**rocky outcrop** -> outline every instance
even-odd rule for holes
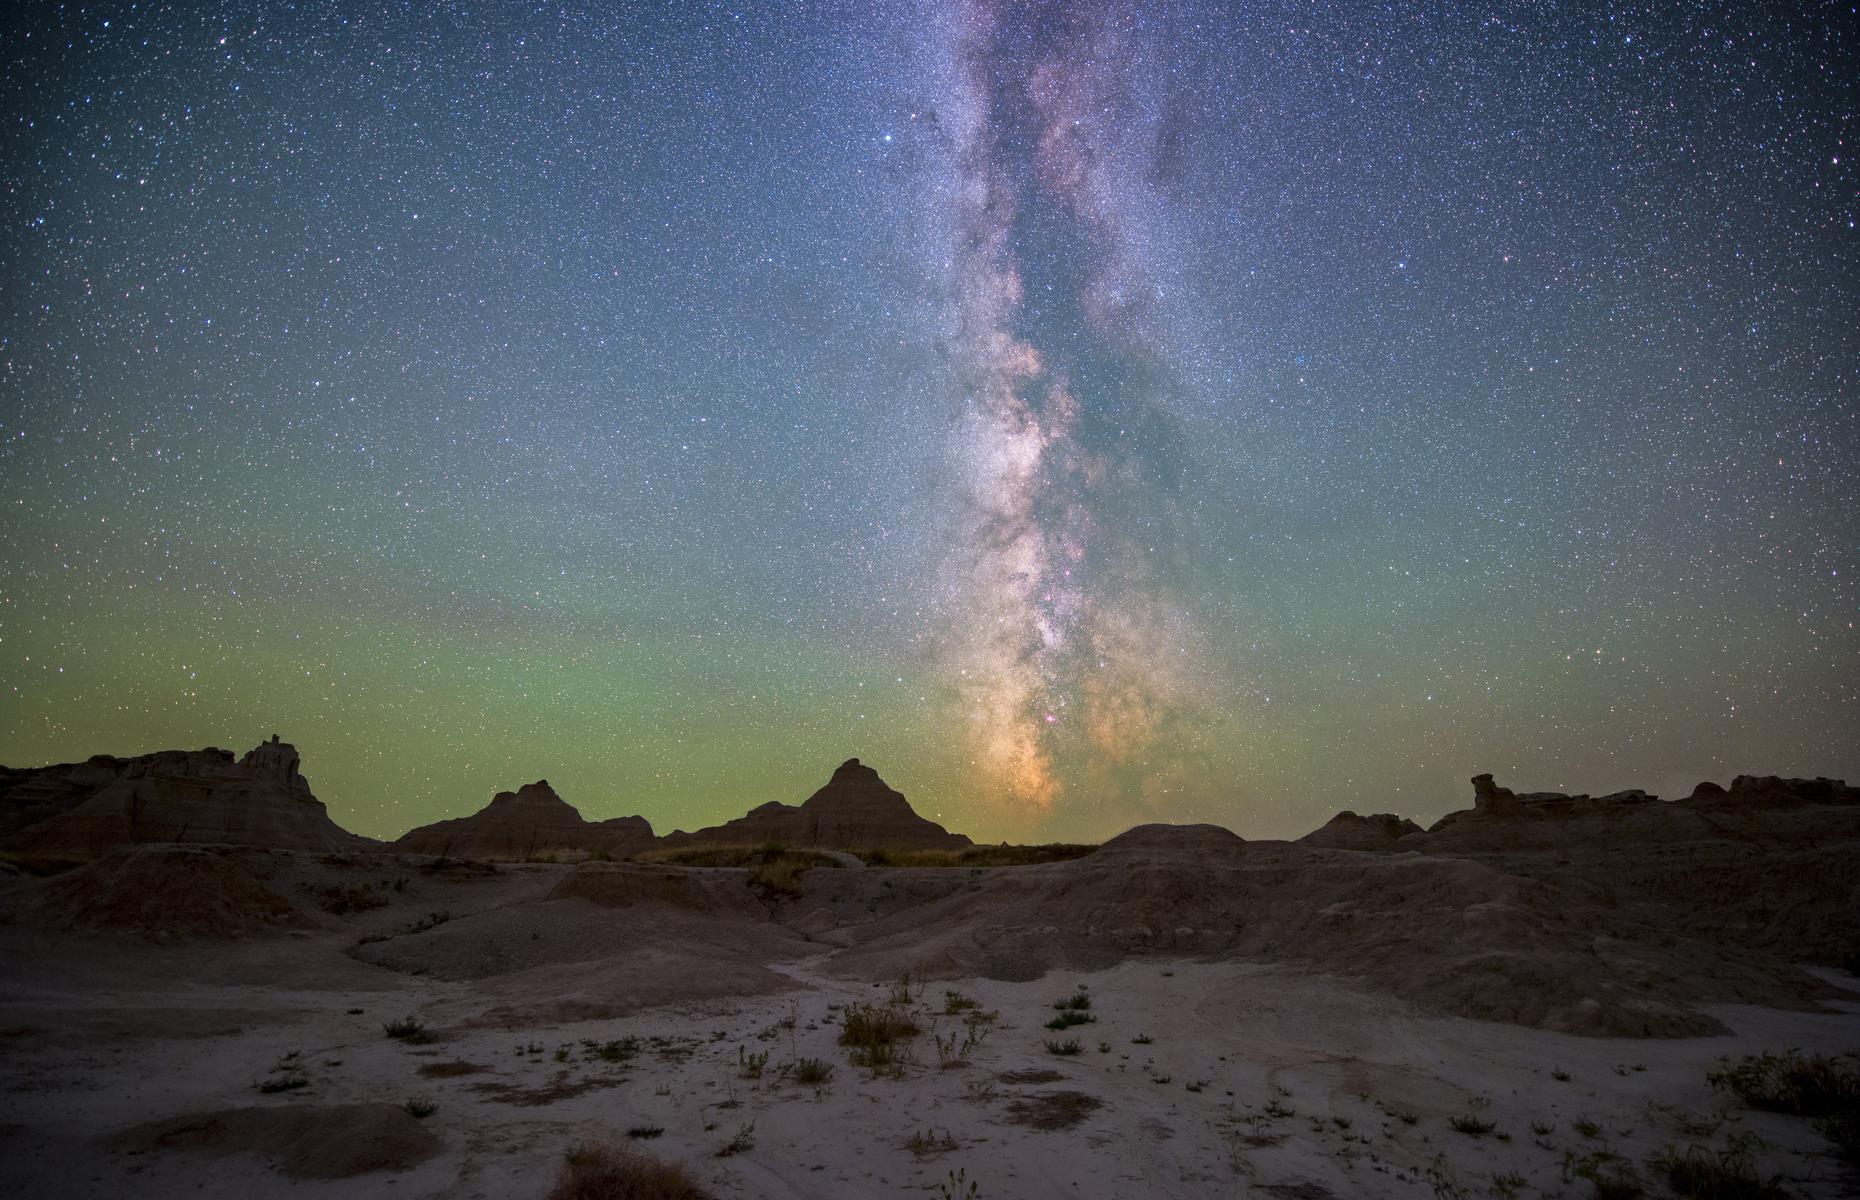
[[[1860,804],[1860,789],[1849,786],[1845,781],[1819,777],[1812,779],[1738,775],[1727,789],[1709,781],[1699,783],[1687,801],[1694,804],[1755,805],[1799,805],[1803,804],[1844,805]]]
[[[1488,818],[1564,818],[1602,812],[1612,812],[1658,803],[1659,797],[1638,789],[1631,789],[1596,797],[1580,793],[1539,792],[1519,794],[1496,784],[1492,775],[1488,773],[1473,777],[1474,808],[1447,814],[1426,832],[1436,833],[1467,821]]]
[[[650,824],[641,816],[628,816],[597,822],[587,821],[576,808],[561,799],[545,779],[511,792],[499,792],[487,806],[470,816],[446,820],[413,829],[393,843],[397,849],[418,853],[467,858],[521,860],[540,856],[604,852],[619,855],[649,846],[655,840]]]
[[[837,767],[830,781],[797,807],[771,801],[726,824],[689,833],[677,830],[662,840],[666,848],[713,845],[757,845],[773,842],[789,847],[846,850],[887,849],[965,849],[973,844],[967,836],[947,832],[942,826],[918,815],[902,795],[885,784],[876,771],[853,757]]]
[[[15,854],[91,859],[121,847],[153,843],[195,843],[248,845],[279,849],[339,851],[375,845],[335,825],[299,770],[298,751],[275,735],[234,763],[232,753],[214,748],[197,751],[166,751],[129,759],[98,755],[81,764],[62,764],[27,773],[9,772],[11,785],[0,800],[5,843]]]
[[[1343,810],[1322,827],[1296,840],[1302,844],[1327,848],[1367,851],[1391,850],[1402,837],[1424,832],[1418,824],[1396,814],[1384,813],[1362,816],[1350,810]]]

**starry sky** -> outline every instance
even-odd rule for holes
[[[16,765],[285,736],[338,821],[376,837],[478,807],[494,791],[544,776],[591,818],[641,812],[664,832],[807,796],[843,757],[861,755],[926,813],[984,839],[1096,839],[1140,820],[1216,820],[1250,837],[1299,835],[1342,807],[1429,817],[1468,804],[1475,771],[1520,789],[1684,791],[1741,772],[1860,776],[1860,17],[1851,5],[1249,4],[862,0],[856,3],[51,4],[33,0],[0,21],[0,761]]]

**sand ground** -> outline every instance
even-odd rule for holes
[[[939,979],[916,990],[924,1031],[901,1078],[872,1078],[837,1043],[843,1005],[886,996],[889,984],[824,978],[809,958],[776,965],[793,990],[749,998],[659,1005],[613,1019],[504,1027],[486,1023],[483,985],[407,976],[356,961],[327,933],[179,946],[0,930],[0,1052],[0,1195],[75,1197],[543,1197],[570,1145],[650,1126],[664,1132],[634,1145],[686,1163],[715,1195],[751,1197],[937,1196],[957,1171],[986,1197],[1588,1196],[1588,1183],[1568,1178],[1568,1164],[1600,1150],[1641,1165],[1665,1148],[1719,1144],[1742,1130],[1765,1139],[1760,1161],[1799,1197],[1853,1195],[1851,1182],[1805,1122],[1746,1110],[1705,1082],[1720,1056],[1789,1048],[1840,1053],[1860,1048],[1860,1002],[1820,1014],[1715,1006],[1731,1036],[1651,1041],[1585,1038],[1427,1014],[1332,979],[1244,963],[1133,961],[1104,971],[1054,973],[1031,983]],[[439,1138],[439,1153],[412,1168],[327,1180],[291,1178],[266,1154],[150,1150],[120,1132],[157,1119],[250,1106],[287,1109],[412,1099],[437,1105],[421,1126]],[[941,1014],[950,989],[999,1014],[959,1065],[940,1066],[935,1036],[964,1035],[961,1019]],[[1044,1029],[1054,1002],[1078,989],[1090,995],[1096,1021],[1059,1035]],[[383,1021],[415,1014],[440,1035],[431,1045],[409,1045],[384,1036]],[[789,1082],[779,1065],[810,1056],[835,1064],[831,1081],[817,1088]],[[586,1045],[640,1038],[632,1058],[606,1062]],[[265,1095],[259,1081],[295,1072],[308,1082],[299,1090]],[[1058,1058],[1044,1042],[1076,1035],[1083,1053]],[[1455,1116],[1492,1123],[1483,1137],[1453,1129]],[[743,1056],[765,1054],[761,1079],[744,1078]],[[746,1149],[717,1156],[741,1132]]]

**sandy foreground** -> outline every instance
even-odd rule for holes
[[[1600,1150],[1637,1164],[1652,1196],[1664,1194],[1645,1163],[1664,1149],[1719,1144],[1745,1130],[1764,1139],[1759,1161],[1799,1197],[1853,1195],[1853,1183],[1805,1121],[1749,1111],[1705,1081],[1719,1057],[1783,1048],[1844,1053],[1860,1046],[1860,997],[1818,1013],[1712,1005],[1730,1036],[1650,1040],[1587,1038],[1425,1013],[1331,978],[1254,964],[1148,960],[1018,983],[965,978],[919,984],[912,1001],[924,1029],[900,1078],[872,1077],[837,1044],[845,1004],[886,998],[892,984],[826,978],[809,957],[772,965],[793,987],[766,995],[653,1005],[611,1019],[541,1023],[487,1021],[483,985],[405,975],[355,960],[329,931],[185,946],[0,929],[0,1195],[77,1197],[250,1196],[541,1197],[548,1192],[567,1147],[604,1139],[684,1162],[716,1196],[850,1197],[963,1194],[985,1197],[1590,1195],[1567,1168]],[[327,1136],[345,1145],[378,1137],[392,1154],[429,1135],[438,1143],[416,1166],[316,1179],[317,1141],[286,1147],[325,1108],[376,1103]],[[998,1014],[954,1065],[941,1065],[935,1038],[967,1039],[964,1020],[943,1013],[951,990]],[[154,1134],[146,1123],[235,1109],[258,1109],[263,1137],[208,1124]],[[1096,1020],[1060,1034],[1044,1029],[1055,1000],[1085,992]],[[386,1037],[382,1023],[410,1015],[427,1022],[439,1040],[416,1046]],[[780,1067],[811,1056],[834,1064],[825,1085],[797,1085]],[[1077,1036],[1083,1053],[1055,1057],[1045,1042]],[[260,1082],[295,1075],[306,1085],[268,1095]],[[1484,1136],[1455,1130],[1454,1117],[1491,1123]],[[436,1106],[418,1122],[403,1111],[408,1099]],[[639,1038],[631,1054],[602,1046]]]

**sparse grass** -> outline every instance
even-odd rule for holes
[[[1786,1200],[1787,1194],[1773,1181],[1765,1181],[1756,1172],[1752,1141],[1747,1138],[1734,1138],[1723,1148],[1712,1150],[1695,1146],[1682,1153],[1669,1151],[1657,1157],[1653,1165],[1665,1178],[1676,1194],[1686,1200]]]
[[[939,1139],[932,1130],[915,1131],[907,1144],[907,1148],[918,1157],[929,1157],[959,1149],[960,1147],[947,1128]]]
[[[1132,1044],[1137,1045],[1147,1045],[1152,1044],[1154,1039],[1146,1034],[1140,1034],[1131,1039]]]
[[[1583,1180],[1590,1184],[1592,1200],[1634,1200],[1644,1193],[1639,1178],[1632,1166],[1604,1149],[1581,1153],[1570,1151],[1565,1153],[1561,1170],[1563,1181],[1567,1183]]]
[[[408,1114],[416,1119],[424,1119],[434,1114],[438,1107],[436,1103],[424,1098],[408,1098],[403,1107]]]
[[[626,1136],[633,1140],[651,1140],[661,1137],[664,1132],[663,1127],[649,1124],[643,1124],[630,1127],[626,1132]]]
[[[569,1151],[547,1200],[708,1200],[707,1193],[701,1190],[682,1165],[661,1161],[630,1150],[594,1144],[582,1144]]]
[[[1512,1172],[1508,1173],[1493,1174],[1491,1181],[1493,1194],[1503,1200],[1512,1200],[1528,1182],[1521,1174]]]
[[[1572,1128],[1583,1137],[1591,1139],[1598,1138],[1603,1130],[1599,1123],[1584,1115],[1572,1120]]]
[[[1280,1098],[1274,1096],[1261,1111],[1266,1117],[1274,1120],[1293,1118],[1296,1114],[1296,1109],[1283,1103]]]
[[[915,850],[869,849],[856,852],[869,867],[948,868],[1018,866],[1071,860],[1091,854],[1099,848],[1095,845],[1054,843],[1042,845],[1014,845],[976,846],[958,850]]]
[[[1081,990],[1071,996],[1055,1002],[1052,1007],[1056,1010],[1063,1012],[1069,1011],[1080,1012],[1090,1011],[1092,1004],[1090,996]]]
[[[1045,1023],[1045,1029],[1059,1031],[1081,1025],[1095,1023],[1097,1019],[1092,1013],[1069,1009],[1063,1009],[1052,1019]]]
[[[887,1070],[899,1070],[904,1064],[899,1045],[922,1032],[910,1015],[898,1006],[860,1003],[846,1005],[842,1015],[840,1044],[851,1048],[850,1058],[854,1065],[870,1068],[875,1075]]]
[[[1793,1052],[1748,1056],[1706,1076],[1712,1086],[1733,1093],[1754,1109],[1820,1118],[1860,1109],[1860,1072],[1830,1056],[1807,1056]]]
[[[1082,1046],[1077,1038],[1063,1040],[1047,1039],[1044,1044],[1047,1051],[1051,1054],[1058,1056],[1076,1056],[1082,1052]]]
[[[755,1147],[755,1123],[752,1121],[740,1127],[734,1135],[715,1152],[715,1157],[728,1157],[747,1152]]]
[[[945,998],[944,1014],[949,1015],[959,1015],[977,1008],[977,1001],[956,990],[946,990],[944,994]]]
[[[430,1043],[436,1039],[435,1035],[417,1018],[410,1016],[384,1023],[383,1028],[386,1035],[390,1039],[416,1045]]]
[[[1494,1123],[1472,1115],[1454,1116],[1450,1122],[1452,1128],[1460,1133],[1475,1137],[1483,1137],[1493,1133],[1496,1128]]]
[[[768,1051],[752,1054],[748,1052],[746,1046],[739,1045],[739,1076],[750,1080],[761,1079],[770,1055]]]
[[[1708,1075],[1708,1081],[1717,1088],[1731,1092],[1755,1109],[1813,1118],[1815,1129],[1830,1142],[1836,1155],[1848,1162],[1860,1164],[1860,1071],[1854,1067],[1855,1057],[1807,1056],[1791,1051],[1781,1054],[1748,1056]]]
[[[599,1043],[593,1039],[584,1039],[581,1044],[584,1052],[584,1058],[591,1061],[596,1060],[612,1063],[621,1063],[628,1062],[637,1055],[639,1048],[639,1041],[637,1037],[627,1037]]]

